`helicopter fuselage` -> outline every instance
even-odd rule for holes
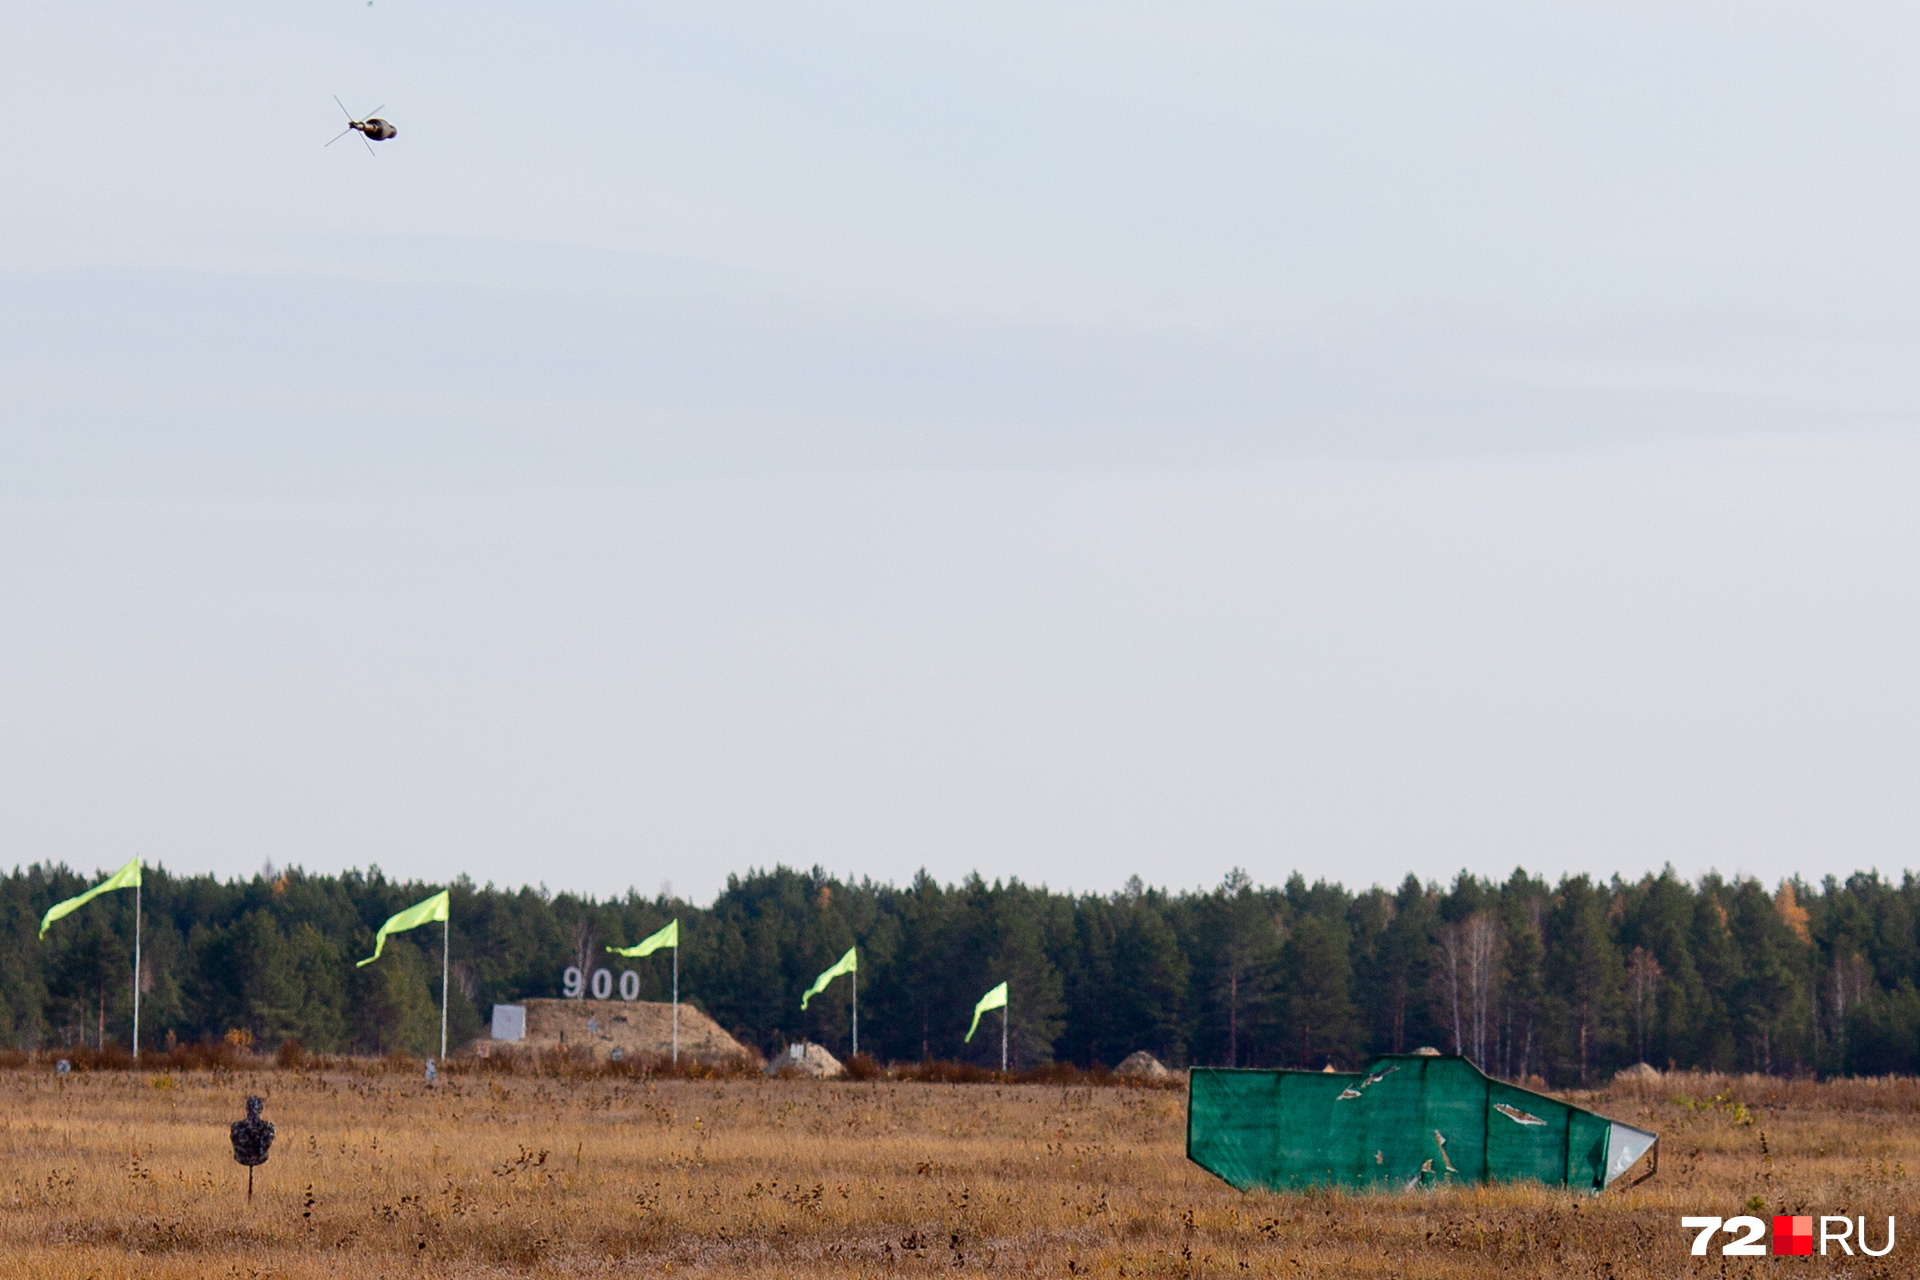
[[[386,120],[375,117],[364,121],[354,122],[350,125],[351,129],[361,132],[368,140],[379,141],[389,140],[397,136],[397,128]]]

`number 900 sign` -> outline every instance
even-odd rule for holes
[[[603,968],[595,970],[588,981],[584,976],[581,969],[575,966],[568,966],[563,972],[563,991],[566,998],[580,998],[590,988],[593,998],[603,1000],[612,998],[615,978],[610,970]],[[625,970],[619,976],[618,983],[620,998],[626,1001],[638,1000],[640,989],[640,976],[635,970]]]

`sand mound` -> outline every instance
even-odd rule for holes
[[[623,1058],[667,1057],[672,1050],[672,1004],[635,1001],[548,998],[523,1000],[526,1013],[525,1039],[519,1042],[501,1042],[483,1038],[480,1045],[549,1050],[564,1046],[577,1053],[586,1052],[603,1059],[619,1049]],[[742,1045],[700,1010],[684,1003],[679,1006],[679,1052],[681,1059],[716,1065],[749,1065],[758,1061],[759,1055]]]
[[[766,1064],[765,1073],[770,1076],[783,1075],[827,1079],[839,1078],[845,1075],[844,1065],[820,1045],[807,1042],[789,1045],[785,1052],[776,1055]]]
[[[1161,1080],[1169,1078],[1172,1073],[1152,1054],[1144,1050],[1133,1052],[1114,1069],[1115,1076],[1128,1079]]]
[[[1617,1073],[1614,1079],[1621,1082],[1656,1081],[1660,1079],[1662,1073],[1656,1068],[1644,1062],[1640,1062],[1626,1068]]]

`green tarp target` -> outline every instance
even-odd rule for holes
[[[1617,1179],[1656,1143],[1657,1135],[1540,1094],[1489,1078],[1463,1056],[1384,1055],[1362,1073],[1196,1068],[1190,1074],[1187,1152],[1190,1159],[1241,1190],[1328,1187],[1397,1191],[1437,1185],[1523,1180],[1598,1191]]]

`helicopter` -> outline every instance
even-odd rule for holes
[[[378,116],[381,107],[377,107],[363,119],[356,119],[344,106],[336,95],[335,100],[348,120],[348,127],[324,145],[329,146],[353,132],[359,132],[370,154],[374,154],[370,142],[390,140],[396,136],[398,131],[394,125]]]

